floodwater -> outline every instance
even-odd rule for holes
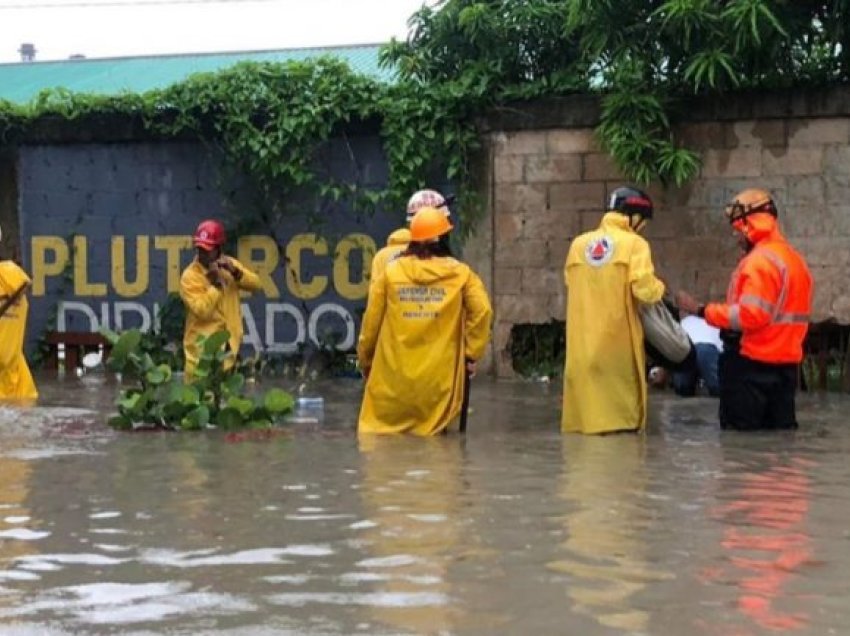
[[[476,380],[468,434],[425,439],[397,438],[358,439],[354,433],[360,386],[354,379],[321,386],[327,404],[323,423],[303,422],[276,436],[226,435],[222,433],[116,433],[103,424],[117,387],[98,375],[41,383],[42,403],[30,411],[0,406],[0,634],[483,634],[667,635],[850,634],[850,398],[807,395],[801,399],[799,432],[744,434],[717,430],[715,400],[654,394],[650,429],[646,436],[562,437],[558,431],[559,386]]]

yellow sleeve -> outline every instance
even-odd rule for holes
[[[180,295],[188,311],[202,320],[207,320],[211,317],[219,302],[222,295],[221,291],[209,282],[206,277],[192,271],[185,271],[181,277],[180,286]]]
[[[261,283],[259,275],[245,267],[241,262],[233,258],[230,258],[230,262],[242,273],[241,277],[237,283],[239,289],[252,292],[259,290],[261,286]]]
[[[29,285],[31,281],[27,274],[16,264],[11,261],[0,262],[0,296],[9,296],[15,293],[24,285]]]
[[[368,294],[366,310],[364,314],[357,346],[357,356],[361,369],[370,369],[386,309],[386,276],[381,276],[370,284]]]
[[[490,339],[492,318],[493,312],[487,291],[480,277],[471,270],[463,289],[464,321],[464,335],[465,357],[471,360],[477,360],[482,357]]]
[[[646,304],[652,304],[661,300],[665,291],[665,286],[655,275],[649,245],[642,237],[637,237],[629,262],[629,280],[633,296],[639,301]]]

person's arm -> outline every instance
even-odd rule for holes
[[[3,298],[0,302],[0,318],[2,318],[12,306],[16,304],[30,286],[29,281],[24,281],[17,290],[7,297]]]
[[[763,259],[753,259],[751,263],[740,272],[741,280],[741,293],[737,302],[732,304],[720,303],[708,303],[702,311],[707,324],[718,328],[744,332],[757,330],[769,325],[776,310],[776,304],[779,299],[782,286],[781,276],[774,266]]]
[[[222,293],[219,284],[214,283],[207,277],[192,271],[185,271],[181,278],[180,285],[180,295],[188,311],[202,320],[207,320],[212,316],[222,297]]]
[[[663,298],[665,291],[665,285],[655,274],[649,245],[643,238],[637,237],[629,262],[629,279],[632,295],[640,302],[646,304],[654,304]]]
[[[467,364],[467,370],[474,375],[476,362],[483,356],[490,338],[492,317],[493,313],[490,301],[485,287],[479,276],[471,270],[463,289],[464,323],[464,353]]]
[[[259,290],[261,286],[260,276],[245,267],[242,263],[235,259],[230,257],[224,256],[220,261],[220,267],[229,273],[234,279],[239,289],[252,292]]]
[[[366,310],[363,316],[360,335],[358,339],[357,348],[358,363],[365,377],[367,377],[371,368],[376,346],[386,309],[386,278],[382,275],[369,286]]]

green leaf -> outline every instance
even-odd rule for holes
[[[232,373],[224,380],[223,386],[230,395],[237,395],[243,388],[245,383],[245,379],[243,375],[239,373]]]
[[[121,430],[132,430],[132,419],[124,415],[117,415],[109,418],[107,423],[110,427],[115,428]]]
[[[195,430],[203,428],[210,422],[210,411],[208,407],[204,405],[201,405],[189,412],[183,419],[181,423],[182,428],[189,430]]]
[[[243,416],[247,417],[254,409],[254,404],[250,399],[242,398],[234,396],[229,398],[227,401],[227,408],[233,409],[239,412]]]
[[[122,333],[113,346],[111,351],[110,358],[115,359],[116,363],[123,363],[134,350],[138,349],[143,334],[137,329],[132,329]]]
[[[273,414],[283,414],[292,411],[294,404],[294,398],[288,393],[278,388],[271,388],[265,395],[263,401],[265,409]]]
[[[228,407],[223,409],[216,415],[215,422],[217,426],[225,429],[229,429],[241,427],[244,423],[245,419],[238,409]]]
[[[156,386],[169,382],[172,374],[171,369],[168,365],[163,364],[150,369],[146,374],[146,378],[149,383]]]

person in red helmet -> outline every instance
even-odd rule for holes
[[[240,291],[255,291],[260,288],[259,276],[245,268],[239,261],[223,253],[226,236],[223,224],[214,220],[204,220],[196,229],[193,240],[197,252],[195,260],[183,271],[180,282],[180,295],[187,309],[184,334],[185,378],[190,381],[199,359],[198,336],[208,336],[225,329],[230,335],[228,346],[229,355],[224,368],[231,368],[234,364],[243,338]]]

